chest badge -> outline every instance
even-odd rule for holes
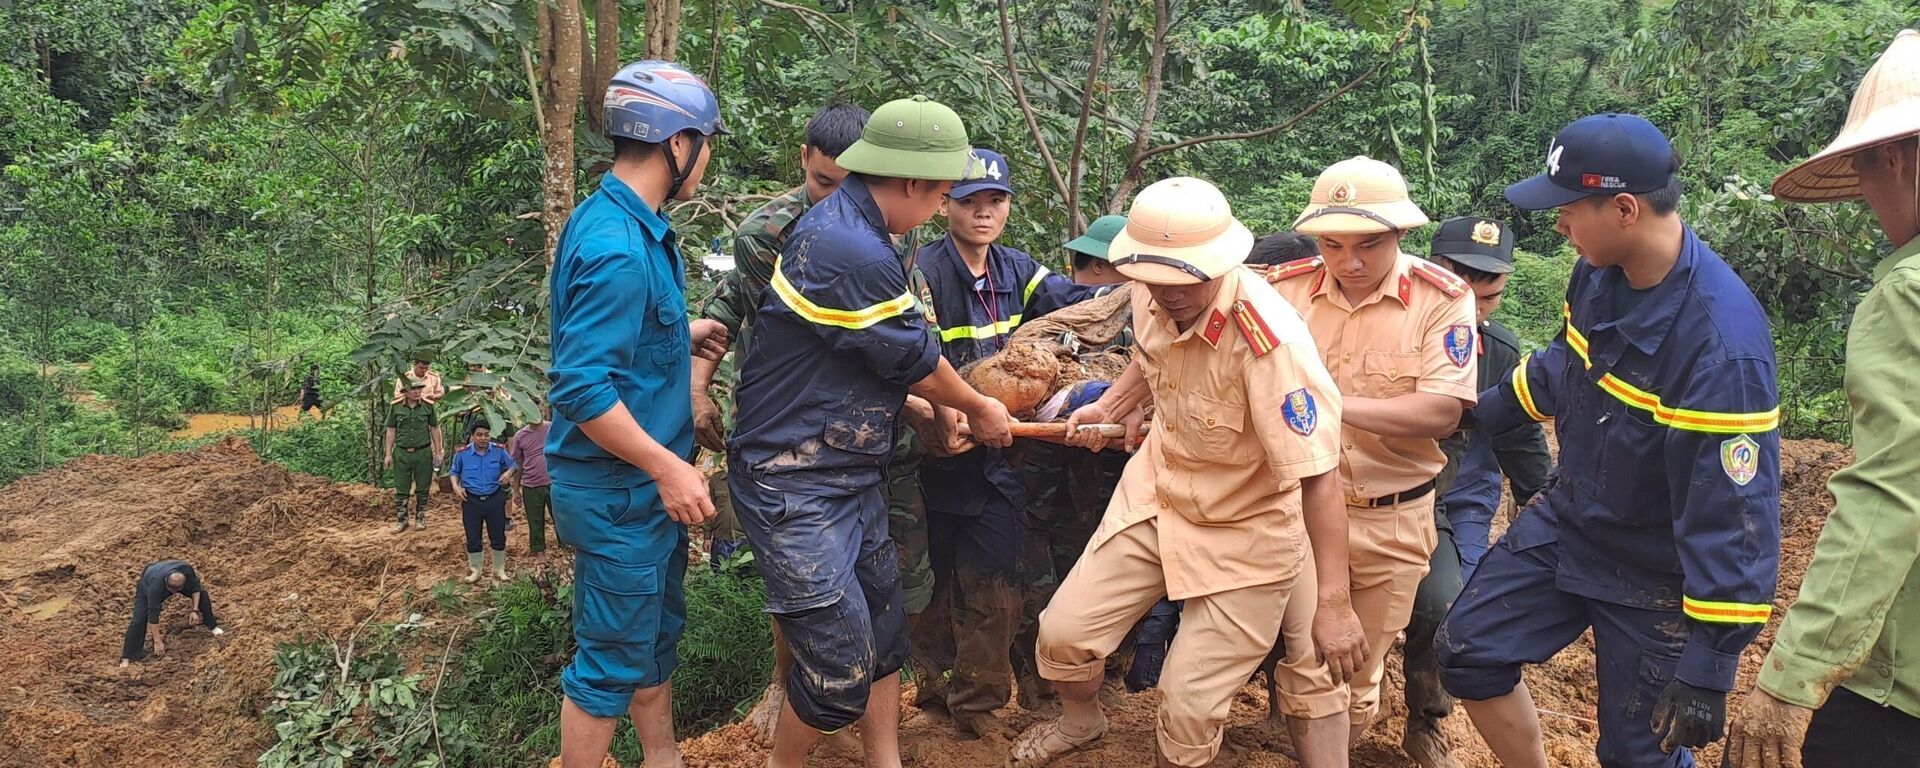
[[[1463,324],[1450,325],[1444,335],[1444,345],[1449,360],[1457,367],[1464,368],[1472,358],[1475,348],[1471,326]]]
[[[1739,435],[1722,443],[1720,450],[1721,461],[1724,472],[1736,485],[1746,486],[1757,476],[1759,469],[1759,456],[1760,450],[1758,444],[1747,435]]]
[[[1290,429],[1303,436],[1310,436],[1317,425],[1317,411],[1314,398],[1302,387],[1286,394],[1283,407],[1285,420]]]

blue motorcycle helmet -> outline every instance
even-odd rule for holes
[[[644,60],[626,65],[615,74],[607,88],[604,103],[606,133],[611,138],[623,138],[659,146],[672,177],[668,198],[674,198],[692,171],[708,136],[727,133],[721,118],[717,97],[701,78],[675,63],[657,60]],[[670,138],[684,131],[692,132],[692,151],[684,168],[670,150]]]

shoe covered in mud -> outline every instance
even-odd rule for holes
[[[1106,734],[1108,725],[1104,715],[1097,728],[1088,733],[1078,736],[1069,735],[1064,729],[1061,719],[1050,720],[1031,727],[1018,737],[1010,751],[1010,768],[1040,768],[1069,753],[1093,744]]]
[[[504,550],[493,550],[493,575],[497,580],[506,581],[510,578],[506,566],[506,554]]]
[[[1009,739],[1016,737],[1017,733],[1012,726],[1002,722],[990,712],[975,712],[954,715],[954,726],[963,738],[972,739],[986,738],[996,736]]]
[[[1439,721],[1422,717],[1409,718],[1402,748],[1418,768],[1461,768],[1460,764],[1451,757],[1451,746],[1445,734],[1439,730]]]
[[[462,580],[464,583],[473,584],[478,582],[482,576],[482,571],[478,569],[469,569],[468,573]]]
[[[405,532],[408,528],[408,523],[403,519],[395,524],[390,530],[391,533],[396,534]]]
[[[756,742],[763,747],[771,747],[785,696],[784,687],[778,682],[773,682],[766,687],[761,698],[743,720],[753,731]]]
[[[468,573],[463,579],[464,583],[472,584],[477,583],[482,576],[485,564],[483,553],[479,552],[468,553]]]

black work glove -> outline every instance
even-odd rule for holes
[[[1661,736],[1661,750],[1670,753],[1680,746],[1696,748],[1721,739],[1725,734],[1727,692],[1695,687],[1677,679],[1670,681],[1658,698],[1651,722],[1652,731]]]

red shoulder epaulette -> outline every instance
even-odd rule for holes
[[[1416,261],[1411,268],[1413,272],[1427,282],[1438,288],[1450,298],[1457,298],[1467,292],[1469,286],[1462,278],[1442,268],[1425,261]]]
[[[1321,268],[1323,261],[1321,257],[1310,257],[1275,266],[1269,273],[1270,280],[1285,280],[1312,273]]]
[[[1246,300],[1236,300],[1233,306],[1233,313],[1236,324],[1252,350],[1256,358],[1263,356],[1279,346],[1279,340],[1252,306]]]
[[[1217,345],[1226,324],[1226,318],[1224,314],[1215,308],[1210,315],[1203,333],[1204,337],[1210,345]]]

